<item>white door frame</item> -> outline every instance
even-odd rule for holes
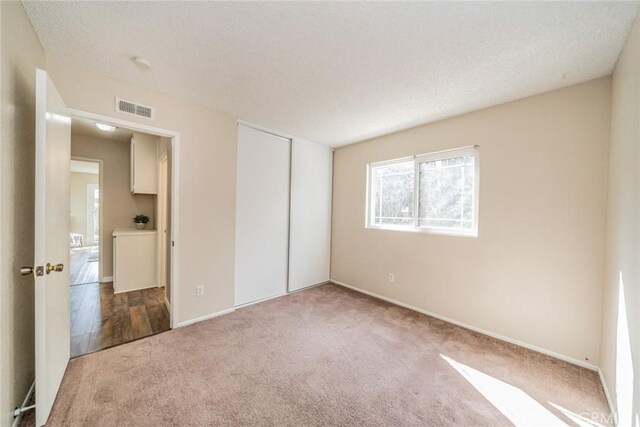
[[[158,163],[158,187],[157,210],[156,214],[158,233],[158,287],[165,287],[166,293],[166,264],[166,251],[167,237],[164,232],[167,228],[167,217],[166,213],[167,203],[167,181],[168,173],[167,166],[168,157],[166,152],[160,156]]]
[[[171,238],[172,243],[171,252],[171,278],[170,301],[171,310],[170,321],[170,326],[173,328],[179,325],[178,308],[178,293],[176,289],[179,287],[179,230],[178,226],[179,222],[178,218],[179,212],[178,206],[179,196],[179,165],[180,133],[173,131],[108,116],[71,108],[69,110],[72,117],[84,119],[113,125],[135,131],[138,131],[164,137],[171,138],[172,159],[171,166]]]
[[[86,222],[87,229],[87,233],[88,239],[93,246],[95,246],[95,229],[93,217],[94,212],[93,208],[95,204],[94,195],[96,189],[100,190],[99,184],[91,183],[87,183],[86,188],[86,202],[87,224]],[[100,207],[99,205],[98,215],[100,220]],[[91,220],[89,220],[89,213],[91,213]],[[103,231],[100,230],[98,225],[99,232]],[[99,238],[98,243],[101,239]],[[100,199],[100,192],[99,197]]]

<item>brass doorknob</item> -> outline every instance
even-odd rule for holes
[[[46,266],[46,273],[49,274],[52,272],[62,272],[64,269],[64,265],[62,264],[57,264],[53,265],[49,263],[47,263]]]

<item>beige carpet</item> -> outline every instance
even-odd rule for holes
[[[72,426],[261,425],[281,426],[322,425],[516,425],[575,424],[581,417],[590,418],[592,413],[609,414],[601,386],[595,373],[333,285],[325,285],[251,306],[221,317],[71,360],[48,425]]]

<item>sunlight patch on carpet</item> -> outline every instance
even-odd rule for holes
[[[566,424],[526,393],[518,388],[454,360],[441,354],[439,355],[446,361],[477,390],[498,410],[517,426],[566,426]]]

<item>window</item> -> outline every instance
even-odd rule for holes
[[[413,157],[370,164],[368,168],[368,202],[367,227],[374,228],[429,232],[460,235],[477,236],[479,167],[478,156],[478,146],[421,155]]]
[[[412,159],[411,161],[402,161],[384,165],[375,166],[371,168],[372,192],[372,206],[373,220],[372,224],[377,225],[390,225],[394,226],[413,225],[414,221],[414,215],[413,211],[414,205],[413,199],[414,185],[414,163]]]

